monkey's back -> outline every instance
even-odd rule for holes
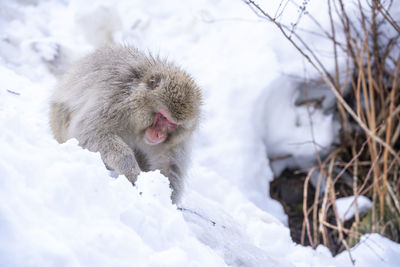
[[[76,136],[79,127],[77,123],[87,120],[94,120],[102,118],[98,113],[107,108],[106,105],[109,105],[111,97],[115,97],[121,94],[121,87],[125,81],[133,83],[137,78],[139,69],[149,64],[149,60],[144,54],[133,48],[121,46],[114,46],[101,48],[72,65],[69,69],[63,76],[56,87],[50,100],[50,126],[55,138],[58,142],[62,143],[71,138]]]

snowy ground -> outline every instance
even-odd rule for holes
[[[0,13],[0,266],[277,266],[352,266],[347,251],[333,258],[326,247],[320,246],[315,250],[297,245],[291,241],[282,207],[269,197],[269,183],[273,176],[266,155],[278,155],[291,150],[300,158],[313,152],[313,148],[305,143],[310,140],[309,117],[306,110],[294,107],[295,90],[283,73],[304,75],[304,62],[271,25],[257,18],[242,1],[212,0],[183,1],[173,0],[68,1],[2,0]],[[193,157],[181,210],[170,203],[168,181],[158,172],[142,173],[135,188],[123,177],[116,179],[109,177],[98,154],[82,150],[74,139],[61,146],[52,138],[47,120],[49,94],[56,83],[57,77],[69,62],[112,40],[135,46],[142,50],[157,53],[178,63],[192,75],[204,91],[203,121],[195,139]],[[364,236],[361,243],[350,251],[356,266],[399,266],[400,246],[376,234]],[[334,124],[331,117],[316,112],[313,117],[315,137],[320,144],[328,146],[334,137]],[[322,5],[311,1],[308,9],[318,11]],[[273,9],[277,4],[264,2],[264,6]],[[295,9],[290,15],[295,22],[297,14]]]

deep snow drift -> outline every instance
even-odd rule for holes
[[[314,250],[294,244],[291,240],[282,207],[269,197],[269,183],[273,176],[267,159],[266,142],[269,150],[267,154],[280,153],[288,149],[297,150],[299,157],[306,155],[313,149],[291,145],[310,140],[310,127],[304,110],[295,108],[293,90],[288,82],[282,78],[281,72],[293,73],[304,65],[302,61],[273,27],[257,18],[242,1],[177,1],[132,1],[24,1],[2,0],[0,15],[0,266],[286,266],[352,266],[347,251],[333,258],[326,247],[321,246]],[[99,155],[81,149],[74,139],[60,146],[52,137],[47,121],[48,98],[59,74],[69,62],[112,40],[133,45],[144,51],[151,51],[176,62],[192,74],[204,91],[203,121],[195,139],[186,192],[180,209],[171,204],[168,180],[158,172],[142,173],[135,188],[123,177],[112,179],[105,169]],[[400,246],[376,234],[364,236],[362,242],[350,251],[358,266],[398,266]],[[318,142],[328,145],[334,139],[332,118],[317,112],[313,119]],[[311,11],[320,8],[317,3],[310,3]]]

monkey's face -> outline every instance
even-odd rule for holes
[[[151,145],[155,145],[164,142],[170,133],[171,134],[177,128],[179,127],[179,124],[173,121],[167,111],[163,109],[161,109],[155,114],[154,119],[153,125],[146,130],[145,133],[144,139],[147,144]]]
[[[148,98],[152,103],[153,108],[151,113],[152,119],[151,125],[146,128],[144,135],[144,140],[147,145],[156,145],[162,143],[174,144],[178,143],[193,131],[197,124],[201,99],[201,94],[199,89],[188,75],[179,70],[173,69],[171,74],[171,68],[166,71],[155,73],[148,78],[147,86]]]

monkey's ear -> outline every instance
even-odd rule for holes
[[[156,73],[151,75],[150,75],[146,81],[147,86],[148,84],[149,89],[153,90],[154,89],[159,86],[160,82],[161,82],[162,76],[160,73]]]

